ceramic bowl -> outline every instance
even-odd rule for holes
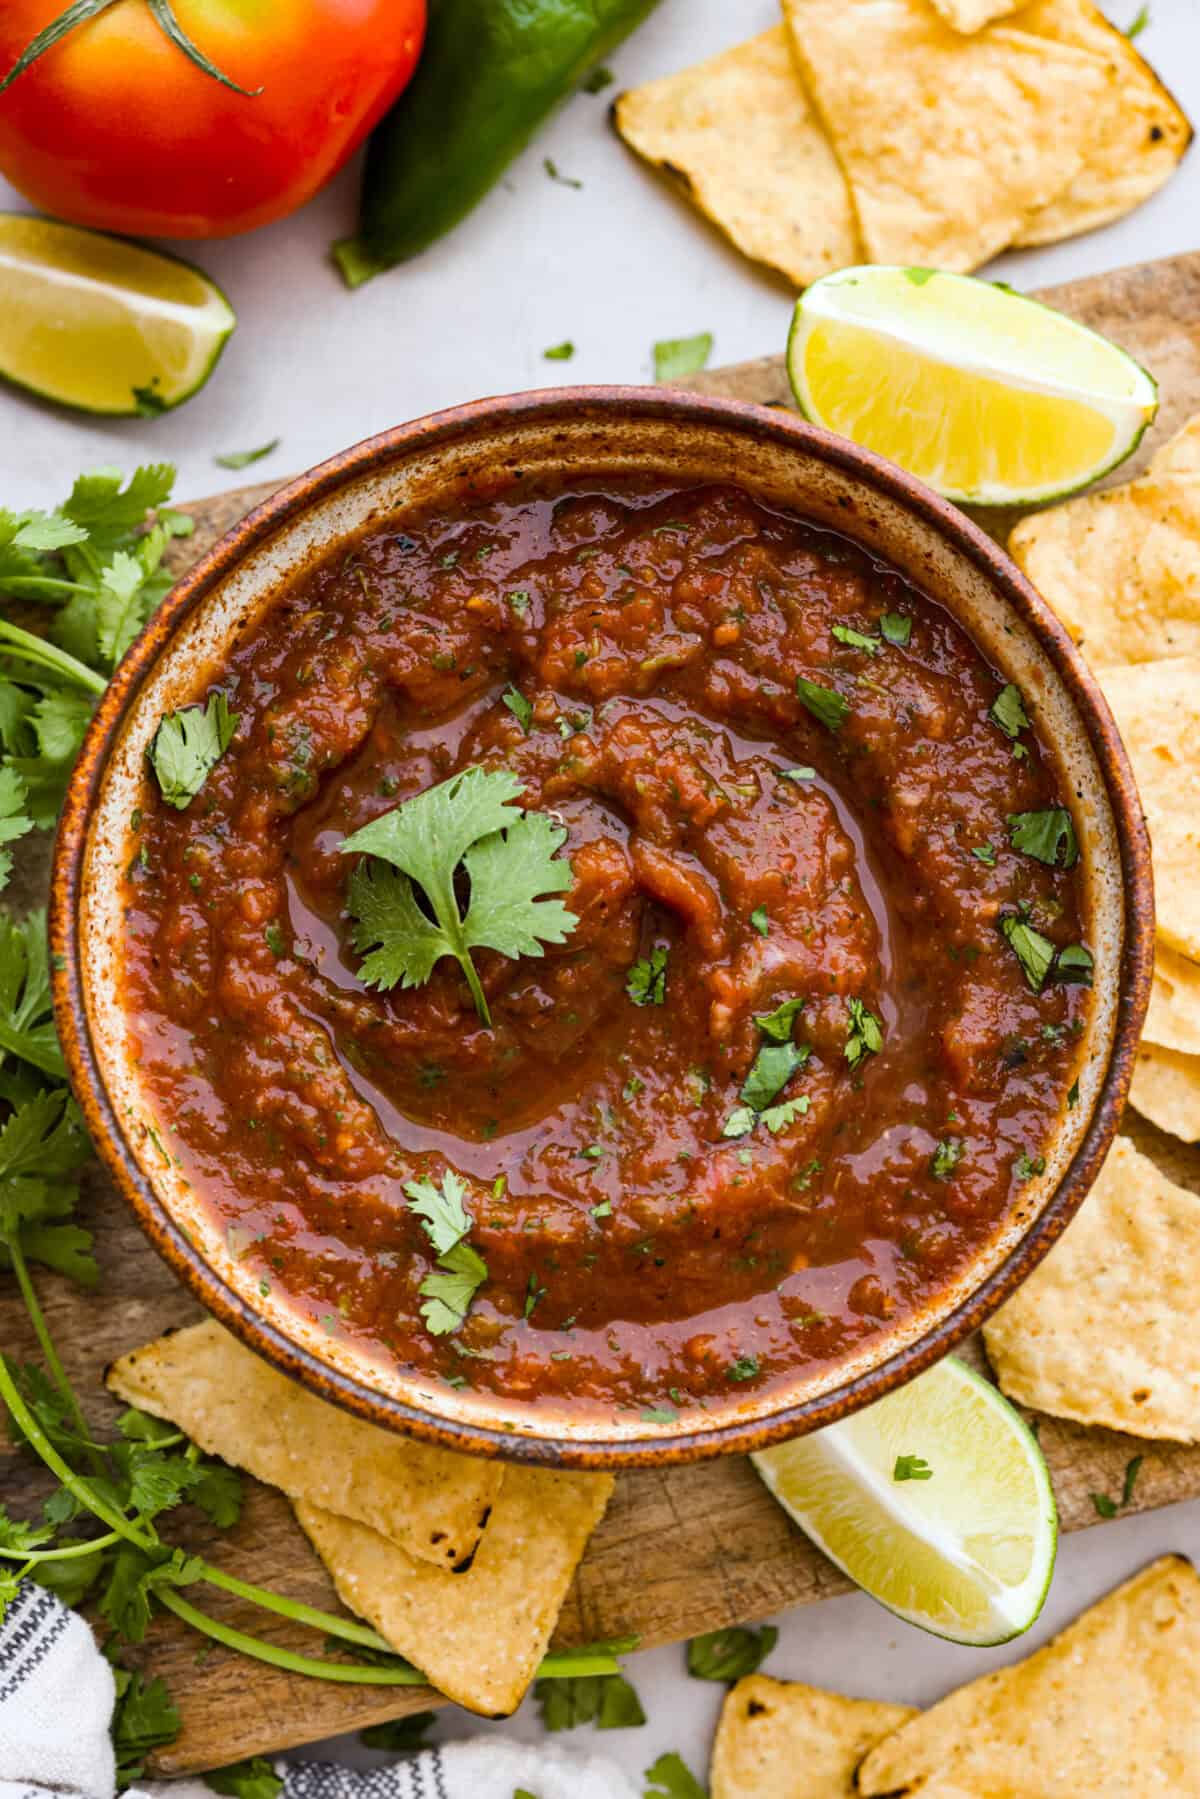
[[[966,516],[891,464],[782,412],[673,390],[575,388],[483,401],[402,426],[356,446],[286,486],[232,529],[174,588],[124,660],[100,703],[70,786],[58,836],[51,921],[56,1013],[73,1085],[102,1158],[150,1240],[205,1307],[259,1353],[318,1392],[373,1421],[463,1450],[553,1464],[614,1468],[690,1460],[758,1447],[823,1425],[880,1396],[950,1351],[1010,1294],[1056,1240],[1093,1183],[1121,1116],[1148,994],[1152,960],[1153,904],[1148,840],[1127,759],[1102,696],[1068,636],[1002,550]],[[734,482],[766,502],[834,526],[906,573],[961,621],[998,669],[1030,698],[1073,805],[1082,854],[1086,940],[1095,952],[1095,987],[1076,1108],[1065,1111],[1040,1176],[961,1272],[927,1305],[832,1367],[805,1370],[763,1395],[737,1395],[669,1425],[644,1423],[635,1411],[614,1419],[570,1418],[549,1402],[514,1416],[505,1399],[383,1369],[350,1345],[307,1325],[241,1268],[200,1198],[156,1147],[123,1019],[120,875],[131,854],[131,819],[145,790],[147,745],[162,714],[196,698],[221,667],[223,651],[292,575],[347,537],[410,506],[496,498],[519,473],[562,477],[654,473],[674,482]]]

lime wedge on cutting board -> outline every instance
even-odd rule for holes
[[[57,222],[23,215],[0,214],[0,376],[51,400],[89,412],[116,415],[152,413],[178,406],[205,383],[237,321],[222,292],[193,266],[132,243]]]
[[[998,1390],[957,1359],[947,1358],[925,1374],[860,1412],[820,1431],[750,1457],[769,1490],[810,1539],[858,1585],[904,1620],[958,1643],[980,1646],[1003,1642],[1029,1628],[1041,1610],[1054,1566],[1058,1517],[1045,1461],[1031,1431]]]
[[[1118,346],[1051,308],[992,283],[943,272],[880,266],[845,269],[812,284],[797,303],[788,346],[788,374],[804,416],[900,464],[948,497],[978,504],[1028,504],[1062,496],[1095,481],[1131,453],[1157,411],[1157,388],[1152,378]]]

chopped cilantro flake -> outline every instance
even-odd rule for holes
[[[935,1179],[945,1181],[951,1178],[956,1170],[964,1154],[964,1142],[960,1139],[951,1137],[939,1141],[930,1164],[931,1173]]]
[[[898,1455],[893,1468],[893,1481],[900,1482],[915,1480],[927,1480],[933,1477],[933,1470],[922,1457],[914,1455]]]
[[[1020,691],[1014,684],[1008,684],[1000,692],[989,711],[988,717],[1012,740],[1016,740],[1022,730],[1030,727]]]
[[[501,696],[502,702],[518,721],[524,733],[528,736],[533,716],[533,708],[531,703],[515,686],[510,686]]]
[[[1007,914],[999,920],[999,929],[1020,962],[1032,991],[1041,992],[1054,958],[1054,945],[1017,914]]]
[[[879,622],[882,635],[885,640],[899,647],[906,647],[911,639],[912,619],[908,615],[894,612],[882,614]]]
[[[787,1042],[792,1038],[795,1020],[807,1003],[804,997],[795,997],[785,1001],[771,1013],[763,1015],[755,1015],[754,1021],[760,1032],[772,1042],[779,1043]]]
[[[148,756],[164,800],[175,809],[184,810],[200,790],[232,740],[239,716],[230,712],[225,694],[219,688],[208,700],[205,707],[193,706],[163,717],[149,747]]]
[[[1073,944],[1066,947],[1058,954],[1056,972],[1059,980],[1065,983],[1092,986],[1094,968],[1094,959],[1090,951],[1082,944]]]
[[[760,1365],[758,1359],[753,1356],[743,1356],[735,1359],[729,1366],[727,1370],[728,1378],[733,1381],[740,1382],[748,1381],[757,1377],[760,1371]]]
[[[627,975],[625,989],[628,996],[635,1005],[642,1007],[652,1005],[658,1006],[664,1004],[669,952],[669,945],[655,945],[648,957],[640,959],[631,966]]]
[[[851,710],[849,702],[838,692],[801,677],[796,678],[796,694],[802,705],[830,731],[836,733],[840,730]]]
[[[832,635],[840,642],[850,647],[862,650],[872,655],[877,653],[879,645],[877,640],[854,629],[840,624],[835,624],[832,628]]]
[[[865,1007],[861,999],[853,998],[848,1001],[849,1023],[844,1052],[847,1061],[853,1069],[869,1054],[879,1053],[883,1046],[882,1022]]]
[[[971,855],[987,867],[995,867],[997,858],[994,846],[989,842],[972,848]]]
[[[1013,848],[1034,858],[1051,867],[1072,868],[1078,859],[1078,845],[1071,815],[1064,807],[1009,815],[1010,839]]]
[[[750,914],[749,921],[754,930],[764,937],[768,936],[770,927],[768,914],[766,908],[760,905]]]
[[[713,346],[713,334],[705,332],[689,338],[658,341],[653,346],[654,378],[657,383],[671,382],[698,372],[707,365]]]

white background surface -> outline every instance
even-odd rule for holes
[[[783,348],[792,297],[784,286],[749,266],[623,149],[606,124],[611,91],[575,97],[471,219],[425,257],[349,295],[325,259],[327,245],[352,228],[357,188],[354,168],[298,217],[246,239],[183,248],[226,289],[242,323],[210,385],[178,414],[155,421],[87,423],[7,394],[0,395],[0,505],[53,503],[81,467],[170,457],[179,465],[179,494],[196,498],[237,480],[214,466],[213,455],[281,437],[280,449],[244,478],[281,478],[371,433],[442,405],[562,380],[605,382],[649,379],[653,341],[712,330],[715,362],[732,362]],[[959,1649],[902,1626],[862,1595],[831,1601],[777,1619],[782,1636],[766,1670],[863,1695],[925,1703],[991,1667],[1022,1655],[1153,1555],[1174,1549],[1200,1558],[1199,1502],[1100,1527],[1065,1541],[1043,1620],[1023,1643],[990,1653]],[[1200,247],[1200,150],[1195,150],[1168,188],[1131,217],[1101,232],[1047,250],[1004,258],[991,269],[1019,286],[1033,286]],[[637,1777],[663,1749],[677,1749],[702,1777],[723,1688],[685,1677],[682,1646],[631,1657],[630,1669],[650,1719],[642,1730],[605,1733],[596,1743]],[[621,86],[677,69],[776,22],[776,0],[662,0],[651,20],[612,60]],[[1200,0],[1151,0],[1151,23],[1138,42],[1193,117],[1200,120]],[[452,1707],[439,1718],[437,1736],[462,1736],[480,1726]],[[506,1726],[486,1726],[533,1738],[540,1726],[532,1701]],[[571,363],[545,363],[541,351],[569,337],[578,347]],[[585,185],[577,191],[546,178],[545,156]],[[1114,21],[1128,25],[1139,0],[1108,0]],[[368,1764],[376,1759],[349,1739],[335,1753]],[[0,181],[0,207],[22,204]]]

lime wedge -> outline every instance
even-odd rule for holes
[[[126,415],[157,412],[178,406],[204,385],[237,321],[224,295],[198,270],[184,262],[125,241],[48,220],[22,215],[0,214],[0,376],[43,397],[91,413]]]
[[[871,1596],[905,1620],[952,1641],[972,1645],[1000,1644],[1029,1628],[1041,1610],[1054,1566],[1058,1518],[1045,1461],[1032,1433],[997,1389],[955,1358],[947,1358],[927,1373],[844,1421],[750,1457],[768,1488],[794,1521],[830,1559]]]
[[[1117,465],[1134,449],[1158,407],[1153,378],[1116,345],[1054,310],[1000,286],[957,274],[880,266],[845,269],[812,284],[797,303],[788,346],[788,372],[798,404],[807,418],[891,459],[948,497],[978,504],[1028,504],[1062,496],[1083,487]]]

